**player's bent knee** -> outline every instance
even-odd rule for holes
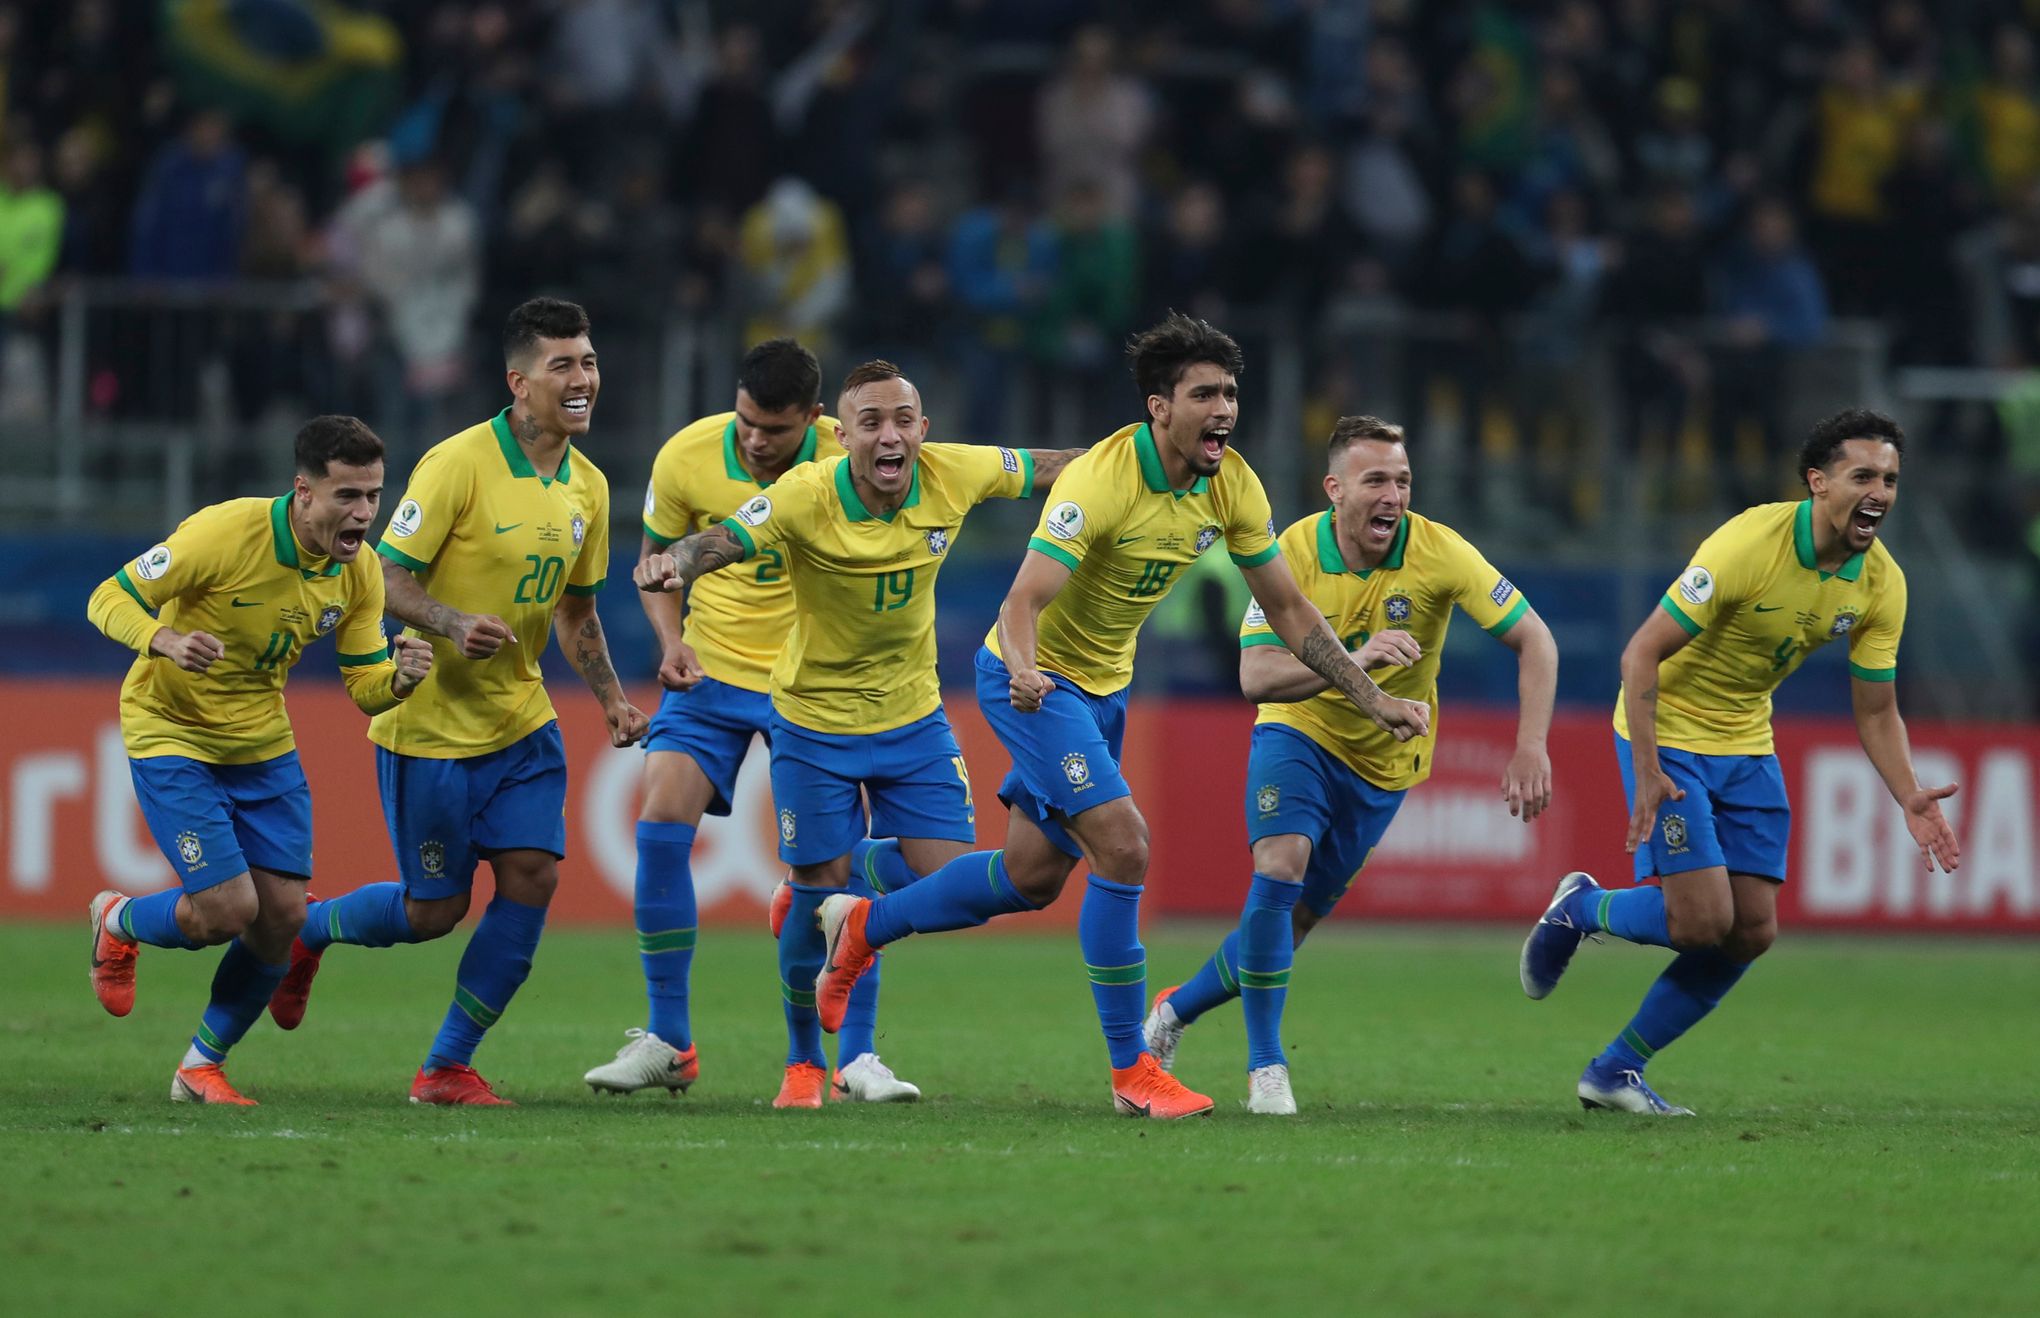
[[[195,941],[208,946],[229,942],[249,929],[260,915],[259,899],[251,880],[242,876],[189,898],[192,921],[195,927],[187,932]]]
[[[1775,944],[1778,934],[1778,924],[1774,919],[1767,922],[1736,926],[1724,942],[1723,951],[1733,960],[1744,963],[1751,962],[1765,954]]]
[[[557,860],[547,853],[521,850],[499,854],[491,860],[498,892],[511,900],[527,906],[548,906],[558,887]]]
[[[1675,947],[1688,949],[1709,948],[1722,945],[1733,931],[1733,913],[1727,910],[1702,909],[1676,912],[1667,911],[1667,926],[1671,942]]]
[[[458,927],[469,907],[469,894],[461,894],[454,897],[426,901],[406,899],[406,916],[412,932],[418,941],[430,941],[443,937]]]

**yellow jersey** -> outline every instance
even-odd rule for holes
[[[1034,487],[1033,456],[1027,451],[977,445],[924,443],[904,503],[888,517],[869,510],[854,489],[847,457],[798,466],[768,491],[756,494],[723,523],[745,547],[745,563],[779,550],[791,575],[796,620],[773,669],[770,689],[775,711],[800,727],[831,734],[871,734],[904,726],[940,708],[936,661],[934,584],[967,512],[989,497],[1024,498]]]
[[[1383,664],[1369,673],[1389,695],[1424,703],[1431,711],[1429,733],[1399,744],[1334,688],[1299,702],[1261,703],[1256,723],[1292,727],[1324,748],[1371,784],[1385,790],[1403,790],[1431,775],[1431,751],[1438,729],[1437,677],[1453,607],[1464,610],[1482,629],[1499,638],[1515,626],[1529,608],[1527,599],[1466,540],[1444,525],[1410,512],[1404,515],[1383,561],[1374,569],[1349,568],[1335,534],[1335,512],[1328,510],[1303,518],[1284,530],[1278,542],[1303,594],[1315,604],[1350,651],[1378,632],[1395,628],[1409,633],[1422,649],[1422,659],[1407,667]],[[1241,630],[1241,646],[1282,645],[1257,602],[1248,607]]]
[[[609,499],[606,478],[571,444],[552,474],[537,473],[510,431],[507,410],[436,445],[421,458],[377,549],[382,556],[417,574],[430,596],[459,612],[500,616],[517,638],[486,660],[470,660],[452,641],[432,635],[433,668],[425,681],[405,704],[372,720],[369,735],[375,743],[394,752],[425,758],[470,758],[506,748],[557,717],[542,682],[540,659],[549,640],[555,607],[561,592],[586,595],[602,589],[609,558]]]
[[[1186,492],[1170,488],[1148,423],[1122,428],[1070,463],[1052,487],[1049,505],[1027,546],[1067,566],[1072,574],[1038,621],[1036,667],[1060,674],[1094,695],[1110,695],[1130,683],[1138,631],[1151,611],[1173,587],[1180,570],[1223,539],[1235,565],[1253,568],[1278,556],[1272,514],[1263,485],[1242,456],[1228,447],[1216,476],[1199,478]],[[995,624],[985,644],[1002,659]]]
[[[284,682],[308,645],[331,633],[349,695],[372,715],[397,703],[391,689],[395,673],[383,632],[384,588],[379,564],[367,554],[346,565],[307,551],[294,536],[287,494],[276,499],[242,498],[203,508],[189,517],[168,537],[103,582],[90,597],[87,615],[105,634],[140,653],[120,688],[120,718],[124,743],[131,758],[179,756],[220,765],[255,763],[285,754],[296,746],[283,698]],[[189,672],[147,650],[151,638],[164,625],[183,632],[204,631],[221,641],[225,653],[203,673]]]
[[[689,588],[683,635],[709,676],[725,683],[761,693],[768,690],[771,669],[794,623],[794,601],[782,550],[775,548],[759,553],[757,562],[746,571],[724,570],[701,577]],[[645,498],[643,525],[645,536],[661,548],[726,518],[749,499],[775,483],[758,481],[742,466],[735,440],[735,413],[726,413],[700,419],[671,436],[656,456]],[[825,415],[807,429],[793,466],[843,454],[839,422]]]
[[[1759,505],[1727,521],[1701,544],[1690,563],[1659,604],[1694,639],[1660,665],[1657,733],[1660,745],[1704,754],[1751,755],[1772,753],[1771,692],[1816,648],[1840,637],[1848,640],[1850,673],[1865,681],[1892,681],[1906,609],[1905,577],[1880,541],[1848,559],[1833,574],[1819,569],[1815,560],[1811,501]],[[1619,735],[1629,736],[1625,706],[1619,696],[1613,722]]]

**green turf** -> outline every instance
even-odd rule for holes
[[[83,922],[0,930],[7,1027],[0,1034],[0,1295],[12,1313],[303,1312],[710,1313],[858,1312],[1603,1313],[2029,1314],[2040,1301],[2040,957],[2026,944],[1787,939],[1704,1028],[1653,1066],[1660,1089],[1702,1113],[1679,1123],[1580,1112],[1570,1092],[1580,1065],[1625,1019],[1663,955],[1625,947],[1588,948],[1555,998],[1529,1004],[1516,988],[1513,933],[1328,930],[1301,953],[1288,1034],[1302,1117],[1284,1122],[1242,1114],[1244,1044],[1237,1009],[1218,1012],[1187,1035],[1180,1073],[1221,1100],[1215,1119],[1171,1125],[1115,1118],[1107,1104],[1104,1055],[1072,936],[946,936],[897,947],[888,957],[884,1055],[929,1094],[921,1106],[776,1113],[767,1107],[783,1054],[771,947],[761,935],[709,932],[695,972],[704,1079],[689,1099],[592,1097],[577,1077],[614,1050],[641,1007],[628,935],[561,930],[548,935],[534,978],[477,1059],[518,1110],[423,1110],[404,1103],[405,1088],[443,1009],[461,937],[423,948],[335,951],[299,1034],[261,1024],[232,1058],[231,1075],[264,1105],[253,1112],[170,1106],[168,1078],[198,1011],[214,956],[145,950],[134,1016],[107,1019],[88,993]],[[1220,931],[1194,928],[1150,936],[1154,983],[1184,978]]]

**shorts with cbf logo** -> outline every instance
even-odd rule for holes
[[[1683,799],[1664,801],[1654,822],[1647,848],[1639,848],[1634,857],[1634,874],[1640,880],[1725,865],[1731,874],[1746,874],[1782,882],[1785,878],[1790,826],[1789,800],[1776,755],[1710,755],[1661,746],[1658,757],[1665,772],[1685,794]],[[1633,812],[1636,794],[1632,747],[1628,739],[1616,734],[1616,749],[1627,802]]]
[[[692,757],[716,793],[706,812],[712,815],[729,815],[735,782],[754,735],[763,735],[770,747],[771,702],[769,696],[707,677],[688,690],[666,690],[641,745],[646,752],[679,752]]]
[[[940,709],[903,727],[867,734],[831,734],[801,727],[773,711],[770,770],[781,859],[791,865],[821,864],[849,853],[855,842],[867,835],[865,799],[870,805],[870,837],[933,838],[974,843],[975,823],[967,769],[945,713]]]
[[[1379,789],[1302,732],[1282,725],[1260,724],[1253,728],[1245,796],[1247,828],[1250,845],[1268,837],[1291,834],[1304,836],[1313,846],[1300,899],[1319,919],[1329,915],[1393,820],[1408,790]]]
[[[1036,713],[1022,713],[1010,705],[1010,669],[986,647],[980,647],[975,660],[977,693],[983,715],[1013,759],[1013,767],[998,788],[1003,803],[1023,810],[1061,852],[1079,858],[1083,850],[1059,822],[1132,793],[1118,766],[1125,731],[1126,689],[1104,697],[1091,694],[1059,674],[1047,674],[1055,684]]]
[[[234,878],[254,867],[292,876],[309,877],[312,863],[312,822],[309,789],[296,751],[253,764],[218,765],[176,755],[130,759],[131,777],[145,822],[186,892],[197,893]]]
[[[564,857],[566,834],[564,818],[567,778],[563,742],[555,720],[501,750],[467,758],[448,759],[407,756],[378,746],[376,757],[383,810],[406,895],[419,900],[438,900],[469,891],[478,860],[504,851],[529,848]]]

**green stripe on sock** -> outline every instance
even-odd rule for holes
[[[697,928],[690,928],[651,932],[639,931],[637,936],[640,953],[655,954],[692,949],[696,946]]]
[[[1003,852],[996,850],[988,854],[987,871],[988,884],[996,895],[999,891],[999,887],[996,869],[999,857]]]
[[[1214,962],[1218,971],[1221,983],[1228,993],[1236,995],[1239,991],[1239,984],[1225,958],[1222,947],[1214,956]]]
[[[329,937],[329,942],[336,942],[343,941],[340,920],[340,911],[337,902],[328,903],[329,913],[328,919]]]
[[[202,1020],[197,1029],[197,1040],[202,1047],[210,1049],[223,1055],[228,1051],[227,1046],[221,1042]]]
[[[1622,1040],[1640,1056],[1647,1062],[1654,1057],[1657,1050],[1651,1046],[1638,1035],[1632,1027],[1625,1027],[1621,1036]]]
[[[813,1008],[816,1004],[816,994],[812,989],[804,990],[798,989],[782,980],[781,985],[783,999],[789,1004],[798,1007]]]
[[[119,910],[116,922],[119,929],[131,939],[135,938],[130,919],[132,900],[124,899],[120,904]]]
[[[1608,927],[1608,916],[1614,892],[1608,891],[1603,893],[1597,904],[1594,921],[1599,928],[1605,931]]]
[[[1145,960],[1131,965],[1115,967],[1086,966],[1087,974],[1093,984],[1106,985],[1117,985],[1138,984],[1145,979]]]
[[[494,1025],[500,1017],[501,1012],[488,1006],[465,987],[457,984],[454,998],[455,1004],[478,1025],[485,1029]]]
[[[1239,973],[1239,985],[1242,990],[1253,989],[1271,989],[1286,988],[1289,982],[1291,971],[1287,969],[1270,972],[1256,972],[1243,969]]]
[[[877,875],[874,865],[875,849],[868,846],[863,863],[863,871],[866,882],[877,895],[884,895],[887,891]]]

